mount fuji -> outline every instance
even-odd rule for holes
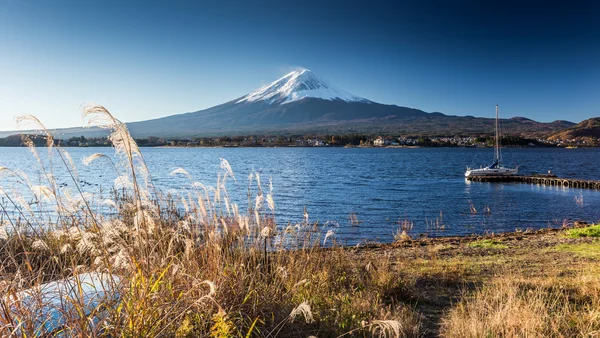
[[[385,133],[423,135],[461,135],[479,133],[490,133],[493,119],[465,116],[450,116],[435,112],[428,113],[421,110],[394,105],[380,104],[344,91],[307,69],[301,69],[292,72],[275,81],[248,94],[225,103],[207,109],[144,121],[127,123],[128,129],[135,138],[143,138],[151,136],[169,138],[177,138],[217,136],[284,134],[308,134]],[[573,123],[565,121],[557,121],[550,123],[542,123],[523,118],[502,119],[502,128],[513,134],[549,133],[570,127]],[[70,128],[55,130],[58,138],[66,138],[74,136],[98,137],[106,135],[106,131],[95,129]],[[0,132],[1,137],[17,132]]]
[[[241,98],[236,103],[264,101],[272,104],[274,103],[283,104],[301,100],[305,98],[315,98],[332,101],[337,100],[349,102],[356,102],[371,103],[371,101],[365,99],[351,94],[332,85],[309,70],[302,69],[288,74],[274,82],[255,91]]]
[[[420,110],[390,105],[383,105],[349,93],[333,85],[308,69],[294,71],[275,81],[248,94],[223,104],[199,111],[140,122],[128,123],[128,128],[135,137],[158,136],[181,137],[245,134],[294,133],[319,132],[343,132],[356,127],[359,131],[364,131],[360,124],[373,124],[376,120],[415,117],[424,117],[430,115]]]

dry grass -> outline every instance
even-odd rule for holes
[[[483,240],[476,241],[468,244],[470,245],[468,246],[472,247],[490,249],[505,249],[509,247],[507,245],[495,240],[487,239]]]
[[[499,276],[451,309],[443,323],[441,334],[446,337],[592,337],[600,334],[600,283],[597,275],[581,274],[567,283],[558,279],[527,280],[507,273]]]
[[[34,146],[29,147],[47,181],[33,186],[24,174],[0,167],[0,174],[12,176],[20,187],[11,191],[28,191],[38,202],[36,207],[56,214],[51,223],[25,203],[21,193],[0,192],[9,202],[10,209],[19,212],[2,212],[0,231],[0,275],[2,292],[8,294],[86,272],[99,272],[120,277],[118,304],[99,304],[92,315],[84,314],[83,305],[75,306],[78,299],[63,299],[65,308],[63,324],[51,332],[37,323],[48,321],[48,313],[36,311],[48,304],[38,304],[14,316],[20,300],[7,297],[0,299],[0,334],[29,337],[66,333],[70,336],[181,337],[258,337],[366,335],[393,337],[417,337],[421,329],[419,317],[410,305],[382,298],[388,289],[402,286],[403,276],[388,271],[385,260],[364,268],[356,265],[348,250],[341,248],[320,249],[328,236],[321,236],[320,227],[307,221],[280,229],[275,223],[276,206],[272,196],[272,184],[264,189],[258,172],[249,177],[249,207],[244,211],[228,197],[227,182],[236,179],[229,163],[222,159],[216,186],[210,187],[196,181],[181,167],[170,174],[187,176],[189,183],[178,196],[165,196],[155,188],[142,154],[124,125],[99,105],[85,105],[82,112],[91,125],[109,129],[117,160],[97,154],[84,159],[84,165],[102,165],[106,172],[117,171],[111,198],[99,201],[82,190],[75,165],[65,149],[48,147],[50,161],[43,161]],[[73,190],[68,192],[54,180],[53,170],[60,164],[71,174]],[[45,132],[51,146],[52,136],[37,119],[28,116],[19,120]],[[87,319],[86,315],[94,317],[95,323]],[[110,215],[101,211],[110,208]]]

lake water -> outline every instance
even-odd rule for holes
[[[277,222],[281,225],[302,221],[305,206],[311,220],[326,224],[324,230],[334,230],[337,241],[349,245],[370,241],[391,242],[400,222],[413,222],[412,235],[425,234],[432,236],[465,235],[476,233],[513,231],[517,229],[559,227],[566,221],[584,220],[590,222],[600,221],[600,191],[520,184],[498,184],[468,182],[464,178],[465,167],[490,164],[493,149],[451,148],[389,149],[385,148],[184,148],[177,149],[142,148],[143,154],[157,186],[164,191],[189,187],[189,179],[168,174],[177,167],[185,168],[194,179],[208,185],[215,185],[221,158],[226,158],[230,163],[238,181],[228,181],[228,189],[233,199],[243,206],[246,201],[248,177],[254,170],[260,172],[264,187],[272,180]],[[600,180],[600,149],[529,149],[504,149],[504,159],[507,164],[519,163],[522,173],[543,173],[549,170],[562,177]],[[80,179],[87,182],[85,189],[96,193],[100,187],[109,188],[117,175],[106,164],[94,163],[86,168],[80,160],[93,153],[113,154],[112,148],[66,148],[77,163]],[[30,152],[24,148],[0,148],[0,166],[23,170],[34,180],[41,172]],[[65,170],[56,169],[57,180],[68,185],[69,179]],[[18,189],[9,178],[4,177],[0,179],[0,187]],[[45,148],[38,148],[40,155],[45,158]]]

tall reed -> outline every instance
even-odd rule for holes
[[[332,234],[321,235],[319,226],[308,221],[282,226],[277,224],[272,182],[265,190],[258,172],[249,177],[248,210],[240,210],[239,204],[231,200],[226,183],[236,179],[229,163],[222,159],[215,187],[198,182],[183,168],[174,169],[170,174],[186,176],[189,182],[176,194],[166,194],[155,187],[143,155],[123,123],[99,104],[86,104],[81,108],[88,125],[108,129],[116,160],[104,154],[94,154],[84,159],[84,165],[101,166],[103,171],[116,177],[108,199],[85,192],[74,161],[66,150],[54,145],[53,135],[33,116],[19,118],[21,124],[30,123],[48,139],[48,163],[42,160],[32,142],[24,139],[43,172],[44,182],[34,186],[24,174],[14,169],[0,168],[0,175],[8,175],[18,182],[18,188],[0,191],[8,204],[2,204],[0,234],[0,290],[6,295],[18,295],[21,290],[38,287],[44,283],[93,272],[113,276],[119,294],[119,303],[99,304],[92,314],[83,313],[83,307],[74,299],[64,299],[64,304],[73,303],[75,311],[65,311],[65,321],[53,333],[40,330],[35,323],[48,319],[39,311],[20,311],[16,317],[15,310],[23,300],[18,297],[3,297],[0,303],[0,334],[27,337],[66,333],[73,336],[180,337],[212,336],[217,337],[242,336],[246,337],[363,335],[386,336],[419,336],[420,320],[411,307],[400,302],[388,303],[381,296],[386,290],[401,285],[404,280],[386,271],[385,262],[379,262],[366,272],[358,267],[346,249],[334,247],[325,250],[320,247]],[[33,194],[40,203],[34,208],[45,208],[57,217],[49,219],[24,201],[22,191]],[[54,172],[60,164],[68,174],[73,191],[57,183]],[[37,304],[41,309],[48,304]]]

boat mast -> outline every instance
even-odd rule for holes
[[[496,112],[495,131],[495,156],[495,160],[499,161],[498,162],[498,167],[500,167],[500,163],[499,144],[500,140],[499,139],[498,117],[498,105],[496,105]]]

